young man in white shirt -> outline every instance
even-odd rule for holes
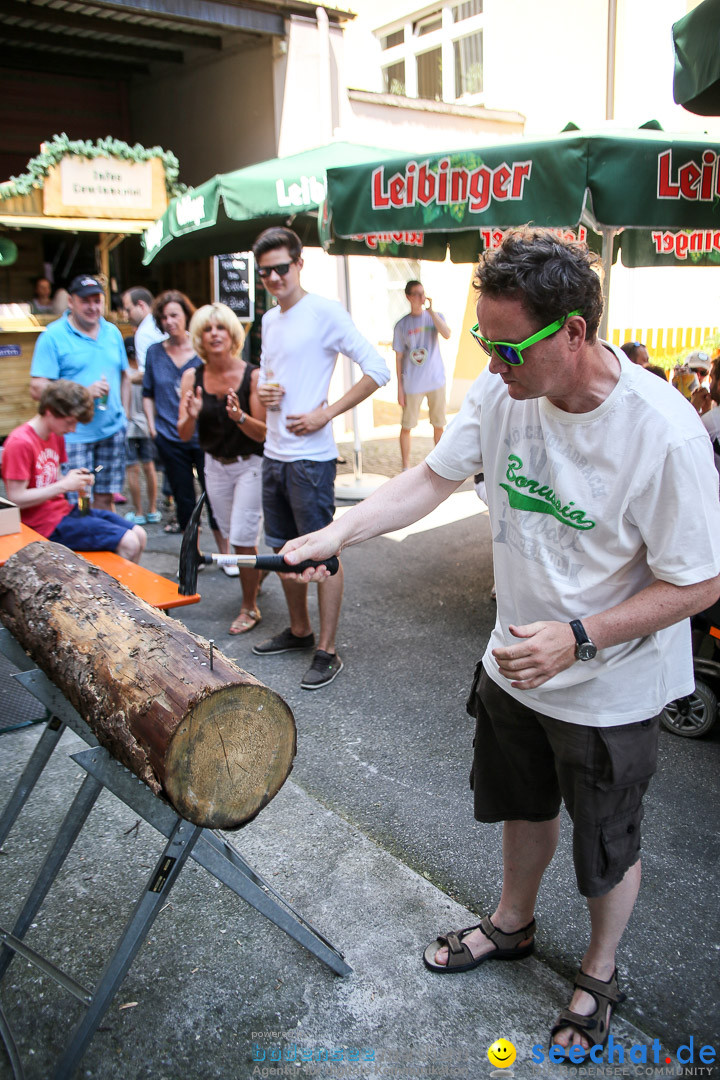
[[[709,607],[720,596],[720,505],[710,443],[695,410],[675,390],[596,336],[603,307],[597,260],[583,245],[564,243],[548,232],[528,230],[510,232],[498,250],[485,253],[476,272],[478,326],[472,332],[490,362],[467,394],[460,412],[424,463],[396,477],[318,534],[292,541],[283,552],[289,562],[326,558],[351,544],[410,524],[431,511],[472,474],[484,472],[498,586],[496,624],[473,684],[467,709],[477,718],[472,780],[477,820],[503,822],[503,889],[497,909],[476,926],[440,935],[425,948],[424,962],[434,973],[461,973],[492,959],[519,959],[533,951],[537,891],[557,845],[562,800],[573,819],[573,855],[579,891],[587,898],[591,930],[572,999],[551,1030],[551,1060],[602,1062],[613,1012],[624,996],[618,989],[615,955],[639,891],[642,799],[656,767],[659,714],[668,700],[691,693],[694,685],[688,616]],[[300,575],[303,581],[322,580],[322,568]],[[550,1057],[541,1043],[533,1050]]]
[[[266,541],[276,552],[288,541],[304,533],[324,527],[333,520],[337,451],[332,430],[332,419],[354,407],[390,380],[388,368],[381,356],[357,330],[345,309],[338,303],[306,292],[299,281],[303,264],[301,239],[290,229],[279,227],[266,230],[255,240],[254,251],[258,272],[277,305],[263,315],[261,373],[258,394],[267,411],[263,471],[263,507]],[[343,593],[342,566],[336,575],[319,584],[318,601],[320,628],[313,662],[301,681],[301,687],[310,691],[330,684],[344,665],[334,646]],[[290,617],[290,627],[252,649],[261,656],[314,648],[315,642],[307,606],[307,584],[285,576],[281,578]],[[327,400],[330,381],[340,352],[358,363],[363,375],[355,385],[331,405]]]

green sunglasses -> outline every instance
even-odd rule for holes
[[[496,341],[491,341],[478,333],[479,323],[470,329],[470,333],[487,355],[491,356],[494,351],[499,358],[509,365],[518,366],[524,363],[522,352],[534,344],[552,335],[562,328],[569,318],[583,314],[578,309],[558,319],[543,329],[519,343],[512,343]]]

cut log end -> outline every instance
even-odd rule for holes
[[[291,770],[295,751],[295,727],[290,709],[280,697],[262,685],[227,686],[205,697],[186,714],[174,734],[166,756],[164,787],[173,806],[186,818],[212,828],[236,828],[252,820],[275,795]]]
[[[273,798],[291,770],[296,743],[296,730],[291,710],[282,698],[215,649],[213,669],[209,669],[210,643],[189,633],[180,623],[151,608],[122,585],[69,550],[53,543],[33,543],[9,558],[0,571],[0,619],[86,721],[101,744],[159,795],[163,792],[180,815],[203,827],[233,829],[247,823]]]

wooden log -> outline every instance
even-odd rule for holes
[[[88,723],[100,743],[158,794],[163,794],[182,817],[205,827],[231,829],[247,823],[273,798],[291,771],[297,743],[293,713],[281,697],[216,650],[211,671],[209,642],[145,603],[103,571],[61,545],[35,542],[9,558],[0,572],[0,620]]]

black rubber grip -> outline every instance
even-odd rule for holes
[[[307,560],[295,565],[288,564],[281,554],[263,554],[256,557],[256,569],[284,572],[301,573],[306,569],[325,566],[331,575],[336,574],[339,568],[339,561],[336,555],[324,560]]]

